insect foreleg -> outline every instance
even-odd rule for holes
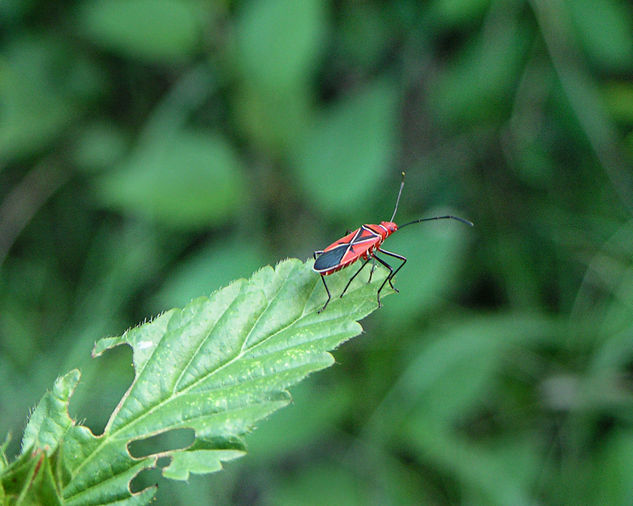
[[[387,255],[391,256],[403,261],[395,270],[396,271],[391,272],[387,279],[389,282],[391,288],[397,292],[398,290],[392,285],[392,280],[400,269],[402,268],[407,261],[406,257],[380,248],[376,250]]]

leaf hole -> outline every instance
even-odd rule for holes
[[[129,388],[134,379],[134,369],[132,365],[132,349],[128,346],[118,346],[101,355],[99,359],[86,364],[82,372],[82,378],[71,400],[71,414],[77,413],[77,406],[81,406],[81,414],[82,424],[88,426],[94,434],[102,434],[110,416],[124,394]],[[92,399],[99,399],[99,402],[91,402]]]
[[[133,441],[128,444],[128,452],[135,458],[141,458],[160,453],[176,450],[186,449],[192,445],[195,439],[195,431],[190,428],[183,428],[181,429],[175,429],[164,432],[157,435],[146,438]]]
[[[130,489],[133,494],[138,493],[150,487],[154,487],[158,485],[160,481],[164,479],[161,474],[161,470],[157,468],[153,468],[149,469],[145,469],[140,472],[131,480],[129,485]]]

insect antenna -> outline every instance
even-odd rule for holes
[[[456,216],[448,215],[443,216],[438,216],[434,217],[417,219],[400,226],[398,226],[398,230],[409,225],[422,222],[435,220],[446,219],[451,219],[456,220],[470,226],[475,226],[471,221]]]
[[[394,219],[397,211],[399,202],[402,192],[404,185],[405,176],[405,172],[404,171],[400,174],[402,174],[402,178],[401,183],[396,202],[395,206],[390,222],[393,222]]]

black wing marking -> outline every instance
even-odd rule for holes
[[[335,267],[338,265],[350,246],[349,244],[343,244],[339,246],[321,254],[315,261],[313,269],[318,272],[319,271],[326,271]]]

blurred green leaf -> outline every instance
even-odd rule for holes
[[[211,65],[207,62],[202,62],[185,68],[178,80],[171,85],[168,91],[161,96],[160,101],[152,105],[151,113],[144,122],[140,138],[140,144],[153,143],[160,143],[165,139],[185,129],[189,124],[197,109],[217,91],[217,77]]]
[[[433,341],[423,344],[419,351],[408,349],[404,351],[407,364],[367,426],[367,430],[379,438],[404,422],[414,413],[417,421],[442,427],[458,422],[460,417],[468,416],[469,412],[483,401],[498,379],[501,365],[506,363],[509,355],[512,362],[519,362],[519,353],[523,348],[538,342],[554,341],[561,333],[561,327],[557,322],[543,315],[518,313],[485,317],[476,317],[429,332],[434,337]]]
[[[613,292],[605,304],[602,314],[601,329],[604,334],[600,339],[599,346],[593,351],[591,372],[597,376],[598,381],[605,378],[613,381],[621,375],[626,373],[627,369],[633,358],[633,328],[630,317],[633,313],[633,267],[628,265],[619,267],[615,274],[617,281],[613,288]],[[608,384],[608,391],[600,392],[599,396],[601,401],[613,400],[625,393],[628,389]]]
[[[401,295],[393,298],[383,309],[386,321],[401,324],[409,320],[413,315],[432,312],[450,292],[459,279],[458,275],[465,260],[466,246],[471,238],[480,233],[477,227],[472,228],[451,220],[446,220],[412,226],[390,237],[384,245],[384,249],[403,255],[409,260],[394,280],[394,284],[400,291]],[[438,216],[438,210],[424,212],[425,216]],[[392,264],[396,266],[398,261],[394,260]]]
[[[450,27],[457,27],[464,24],[470,24],[476,19],[483,15],[490,5],[490,0],[434,0],[429,10],[433,16],[434,22]]]
[[[292,88],[297,82],[304,82],[309,78],[317,58],[323,46],[326,24],[325,26],[326,3],[319,0],[304,0],[300,2],[289,0],[259,0],[261,1],[245,3],[236,24],[236,60],[243,77],[257,87],[263,86],[271,90]]]
[[[92,41],[126,57],[137,58],[154,63],[167,63],[184,60],[190,58],[201,41],[202,31],[211,13],[203,8],[203,4],[194,0],[111,0],[107,2],[92,0],[81,5],[78,17],[79,29],[89,37]]]
[[[500,340],[498,334],[486,333],[486,325],[481,325],[478,330],[470,321],[469,323],[430,343],[411,361],[399,383],[399,394],[404,412],[395,416],[406,417],[406,406],[415,404],[413,417],[417,420],[427,419],[429,423],[448,424],[455,423],[456,417],[462,416],[475,406],[490,388],[502,357],[501,352],[509,337],[503,336],[504,341]],[[396,401],[394,396],[390,402]]]
[[[513,306],[517,308],[531,308],[536,306],[540,295],[532,270],[535,266],[529,250],[531,246],[530,242],[526,240],[525,234],[516,229],[499,237],[498,242],[495,246],[498,252],[499,260],[495,266],[497,273],[503,280],[503,285]]]
[[[626,3],[618,0],[567,0],[566,4],[570,10],[576,33],[588,55],[596,65],[607,70],[625,71],[633,69],[633,17],[630,10],[625,7]]]
[[[288,408],[276,414],[264,425],[260,427],[246,438],[251,463],[265,462],[269,463],[273,460],[281,457],[286,454],[300,450],[308,445],[316,443],[328,433],[328,429],[340,419],[353,404],[353,394],[351,386],[339,380],[336,384],[323,386],[307,380],[293,389],[293,402]]]
[[[257,146],[269,151],[274,156],[285,156],[303,136],[312,114],[312,93],[309,85],[317,58],[322,51],[326,26],[325,3],[318,0],[296,2],[292,0],[263,0],[245,4],[236,22],[234,59],[241,82],[233,97],[236,117],[241,127]]]
[[[311,200],[314,206],[329,214],[343,216],[351,210],[366,206],[372,192],[378,187],[394,158],[398,142],[397,123],[397,94],[395,85],[390,81],[376,81],[363,90],[342,99],[328,109],[306,135],[305,143],[296,154],[296,175],[305,193]]]
[[[633,124],[633,83],[624,81],[609,83],[603,87],[604,98],[609,112],[616,120],[624,122],[628,124]]]
[[[531,490],[533,481],[541,470],[539,464],[542,459],[532,437],[516,435],[513,439],[500,441],[495,445],[473,444],[463,438],[452,434],[444,427],[429,423],[428,419],[411,418],[402,435],[407,439],[411,437],[411,443],[422,459],[433,462],[437,466],[443,469],[450,477],[459,479],[460,483],[472,487],[477,491],[478,502],[484,504],[527,506],[533,503]]]
[[[595,495],[590,501],[594,504],[629,504],[633,502],[633,477],[630,471],[633,467],[633,434],[630,430],[619,429],[608,438],[600,456],[594,464],[590,477]]]
[[[141,215],[171,225],[187,228],[198,228],[223,222],[241,206],[244,195],[244,184],[240,160],[226,140],[219,135],[201,131],[182,131],[174,134],[168,139],[154,139],[140,147],[116,170],[99,177],[95,184],[101,198],[106,205],[131,214]]]
[[[277,506],[312,506],[317,504],[325,506],[348,505],[357,505],[361,506],[370,503],[366,487],[361,485],[361,481],[354,476],[349,470],[334,464],[324,464],[311,466],[294,472],[290,479],[282,483],[279,487],[268,493],[265,499],[265,504]]]
[[[253,240],[239,240],[239,238],[228,238],[218,243],[213,242],[186,260],[182,261],[175,271],[165,279],[162,287],[156,297],[160,308],[170,307],[185,304],[195,297],[209,293],[235,279],[245,276],[254,271],[266,255],[257,241]]]
[[[268,152],[274,157],[286,157],[304,137],[315,113],[312,107],[310,91],[305,83],[300,83],[293,87],[269,89],[246,82],[236,90],[233,98],[236,120],[241,128],[255,146]]]
[[[510,19],[496,25],[494,29],[479,35],[479,39],[467,45],[451,66],[442,71],[430,89],[429,102],[438,118],[445,123],[458,126],[460,130],[466,125],[476,122],[498,119],[508,112],[509,102],[513,88],[518,81],[519,71],[527,50],[529,38],[527,30],[518,19]]]
[[[126,139],[123,133],[118,128],[117,124],[102,122],[98,122],[83,126],[77,137],[73,157],[78,167],[88,172],[96,172],[110,167],[121,159],[125,151],[126,145]]]
[[[633,264],[628,258],[624,263],[620,263],[615,259],[611,259],[613,272],[613,284],[609,287],[610,291],[607,295],[607,301],[602,324],[605,331],[615,334],[625,331],[625,335],[631,327],[631,315],[633,311],[633,286],[630,285],[633,281]]]
[[[346,65],[356,65],[364,69],[374,67],[391,41],[392,35],[389,24],[385,22],[385,11],[382,5],[378,6],[370,2],[360,2],[356,3],[345,4],[342,14],[341,26],[335,35],[340,38],[341,57],[346,59]]]
[[[36,0],[6,0],[0,3],[0,21],[9,24],[16,24],[28,13],[32,10]]]
[[[68,60],[67,49],[57,42],[46,37],[27,36],[12,41],[6,51],[4,59],[0,60],[0,159],[6,162],[16,157],[22,157],[43,148],[61,134],[64,128],[68,126],[78,113],[76,105],[65,87],[59,85],[59,71],[63,68],[62,75],[67,76],[73,68],[73,63]]]
[[[545,188],[550,186],[556,170],[556,163],[546,145],[539,139],[535,139],[534,142],[517,146],[516,153],[516,163],[515,170],[518,177],[523,181],[537,188]]]

